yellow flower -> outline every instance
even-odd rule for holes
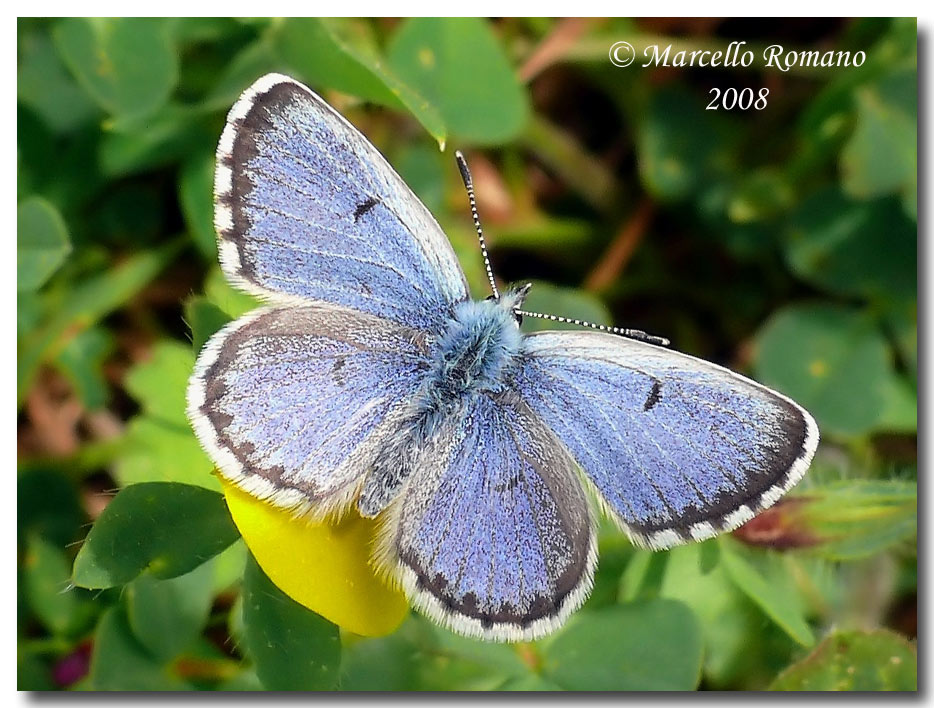
[[[371,637],[389,634],[399,626],[408,613],[408,604],[400,590],[388,587],[369,564],[370,547],[376,531],[375,520],[362,518],[354,509],[339,523],[310,523],[257,499],[227,482],[223,482],[225,495],[233,519],[255,559],[272,582],[295,601],[350,632]]]

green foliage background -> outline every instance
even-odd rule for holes
[[[18,680],[20,689],[586,689],[909,689],[915,688],[917,332],[917,28],[914,19],[832,20],[238,20],[232,19],[21,19],[18,24]],[[787,501],[730,537],[653,554],[633,549],[609,524],[601,529],[600,565],[592,598],[560,633],[536,643],[510,646],[462,640],[413,614],[395,634],[376,640],[350,636],[281,595],[250,560],[218,494],[219,486],[184,417],[184,387],[198,348],[215,328],[253,306],[224,282],[216,263],[211,204],[213,153],[228,108],[251,81],[269,70],[289,72],[321,92],[382,150],[446,228],[478,298],[487,289],[451,147],[468,152],[496,270],[503,280],[536,279],[529,308],[644,329],[671,338],[676,348],[744,371],[792,396],[816,415],[823,437],[813,468]],[[616,68],[608,63],[608,46],[622,38],[633,44],[722,49],[739,38],[755,51],[775,42],[791,49],[866,51],[859,68],[740,69]],[[765,110],[705,111],[713,87],[770,89]]]

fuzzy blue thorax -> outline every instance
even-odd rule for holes
[[[499,392],[508,387],[508,377],[515,364],[522,339],[514,311],[521,303],[528,291],[527,287],[505,293],[497,300],[465,301],[457,304],[442,336],[437,340],[430,372],[415,398],[415,405],[399,427],[399,431],[383,449],[375,462],[358,499],[358,508],[364,516],[374,517],[390,503],[414,469],[418,452],[434,437],[442,424],[460,416],[469,408],[475,395],[484,392]]]
[[[500,300],[466,301],[457,306],[445,332],[440,339],[427,390],[432,399],[439,402],[457,400],[468,394],[484,391],[500,391],[505,383],[505,377],[519,349],[521,337],[513,310],[515,298],[506,293]]]

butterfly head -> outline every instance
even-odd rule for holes
[[[489,296],[486,300],[495,302],[511,314],[517,326],[522,324],[522,314],[520,310],[532,287],[532,283],[527,283],[523,285],[511,288],[504,292],[500,293],[498,298],[494,295]]]

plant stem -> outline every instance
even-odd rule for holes
[[[591,291],[601,291],[616,281],[624,270],[647,231],[655,211],[655,205],[647,196],[639,205],[629,220],[624,224],[594,268],[584,281],[584,289]]]

